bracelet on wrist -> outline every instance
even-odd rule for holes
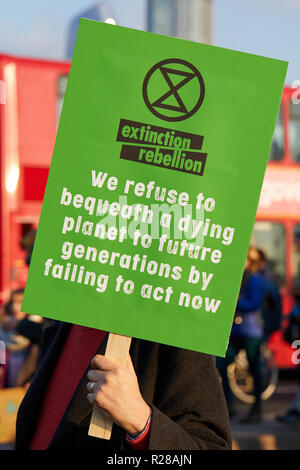
[[[150,405],[150,414],[146,424],[143,430],[138,434],[133,436],[128,433],[127,434],[127,438],[130,440],[135,440],[139,438],[148,430],[152,417],[152,408]]]

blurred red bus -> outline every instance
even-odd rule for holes
[[[28,232],[37,226],[60,113],[69,73],[70,63],[22,58],[0,54],[0,82],[3,102],[3,89],[6,96],[6,104],[0,104],[0,170],[1,184],[0,207],[0,302],[7,300],[11,289],[25,285],[27,274],[24,251],[20,248],[20,240]],[[276,125],[269,163],[266,174],[253,235],[253,243],[264,250],[271,262],[273,272],[281,287],[285,313],[289,312],[292,303],[291,288],[299,269],[300,255],[296,249],[295,238],[296,229],[300,229],[300,107],[293,103],[292,97],[297,92],[289,87],[284,89],[281,107]],[[290,367],[292,350],[282,339],[281,333],[275,333],[269,342],[274,351],[277,364],[281,367]]]
[[[300,287],[300,243],[296,241],[300,230],[300,99],[300,90],[286,87],[283,93],[281,105],[274,133],[272,145],[256,218],[252,241],[255,246],[264,250],[270,261],[273,274],[281,288],[284,314],[290,313],[293,301],[291,293],[294,286]],[[277,365],[282,368],[293,366],[291,359],[293,350],[284,341],[280,332],[273,335],[270,341],[270,345],[274,352]]]
[[[58,119],[62,105],[70,64],[63,62],[30,59],[0,54],[0,82],[1,86],[0,115],[0,174],[1,182],[0,205],[0,302],[7,301],[11,289],[26,285],[27,267],[25,263],[25,254],[20,245],[20,241],[24,235],[32,229],[37,227],[55,139]]]

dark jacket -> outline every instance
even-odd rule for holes
[[[133,339],[130,352],[142,395],[145,401],[152,405],[153,413],[149,446],[149,450],[229,449],[231,445],[228,414],[220,382],[216,372],[214,357],[199,353],[141,340]],[[70,324],[57,323],[46,330],[40,365],[19,409],[16,430],[16,450],[29,448],[37,423],[44,393],[70,328]],[[87,436],[92,409],[87,399],[86,385],[88,381],[85,373],[74,394],[67,410],[50,444],[49,449],[116,450],[126,449],[125,431],[116,425],[113,426],[112,436],[109,441]],[[105,354],[106,339],[98,350],[100,354]]]
[[[260,274],[256,273],[247,276],[244,284],[241,289],[240,294],[237,305],[237,310],[242,313],[247,314],[247,313],[256,311],[262,308],[264,297],[264,281]]]
[[[245,271],[243,278],[239,299],[237,303],[237,315],[240,315],[242,319],[241,323],[234,322],[231,333],[231,338],[238,337],[263,338],[264,331],[263,330],[263,323],[262,312],[264,297],[264,282],[262,277],[257,273],[250,274]]]

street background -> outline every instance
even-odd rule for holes
[[[269,376],[276,381],[271,397],[262,403],[260,419],[242,423],[240,419],[247,415],[250,405],[237,397],[231,421],[234,449],[300,450],[300,408],[291,416],[287,414],[292,401],[299,390],[299,364],[291,359],[295,351],[283,336],[288,316],[299,302],[298,294],[300,286],[300,61],[299,52],[300,2],[296,0],[162,0],[110,0],[98,2],[91,0],[13,0],[1,2],[0,29],[0,165],[1,181],[0,206],[0,320],[1,340],[9,342],[11,334],[16,332],[19,324],[24,318],[20,308],[36,231],[58,123],[65,93],[79,19],[83,17],[105,22],[154,32],[289,61],[289,66],[286,84],[278,117],[251,244],[264,253],[265,261],[259,268],[261,273],[274,284],[280,294],[282,305],[282,323],[268,335],[265,380],[268,386]],[[13,449],[13,432],[9,439],[7,429],[13,427],[19,399],[13,390],[25,387],[34,372],[40,345],[38,340],[19,338],[18,349],[11,352],[15,369],[10,377],[6,364],[0,370],[0,388],[12,390],[12,395],[2,399],[0,389],[0,449]],[[253,392],[247,362],[238,373],[238,388],[248,396]],[[30,346],[30,374],[20,379],[19,371]],[[33,318],[40,335],[47,325],[42,318]],[[290,416],[286,421],[277,419]],[[218,91],[222,94],[222,82]]]

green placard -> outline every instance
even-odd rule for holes
[[[225,355],[246,256],[287,69],[287,63],[258,56],[100,23],[83,19],[80,25],[46,190],[22,308],[26,312],[135,337],[221,356]]]

